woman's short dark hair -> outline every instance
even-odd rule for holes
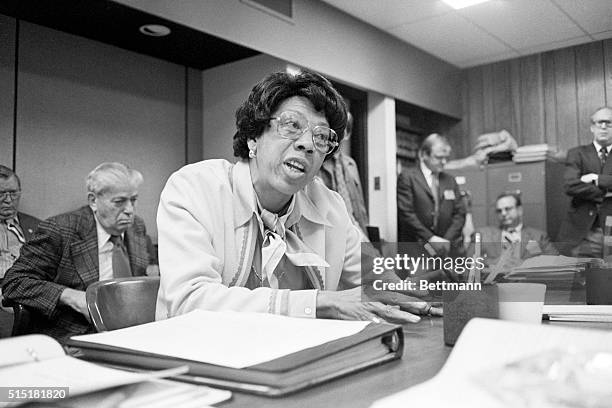
[[[249,150],[247,144],[247,140],[259,138],[270,123],[270,118],[277,108],[284,100],[296,96],[305,97],[311,102],[317,112],[323,112],[329,124],[330,128],[334,130],[338,136],[339,142],[343,138],[347,120],[347,109],[344,100],[327,79],[316,73],[305,70],[297,74],[291,74],[284,72],[278,72],[269,75],[253,87],[247,99],[236,111],[236,122],[237,130],[233,139],[234,156],[247,160]]]

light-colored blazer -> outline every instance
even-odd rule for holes
[[[251,290],[244,287],[250,272],[259,228],[255,215],[257,205],[248,162],[242,161],[234,165],[225,160],[208,160],[186,166],[171,175],[161,195],[157,218],[159,237],[159,261],[161,281],[157,304],[157,319],[180,315],[196,309],[262,312],[303,317],[316,317],[316,290],[297,290],[262,288]],[[326,290],[342,290],[360,285],[361,234],[358,227],[353,224],[340,195],[328,189],[320,179],[316,178],[296,194],[294,211],[298,210],[302,215],[297,224],[297,233],[308,246],[328,263],[329,267],[312,267],[314,288]]]

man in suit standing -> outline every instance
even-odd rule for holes
[[[546,233],[532,227],[524,226],[523,221],[523,209],[520,196],[515,193],[502,193],[496,200],[496,212],[499,222],[499,226],[489,226],[478,228],[475,233],[481,233],[481,255],[485,260],[485,265],[494,265],[500,260],[502,253],[506,255],[503,260],[505,267],[515,266],[521,263],[523,259],[539,255],[557,255],[558,251],[551,242]],[[472,244],[469,252],[473,252],[473,244]]]
[[[63,342],[70,336],[92,331],[84,292],[91,283],[111,278],[144,275],[148,261],[145,226],[143,220],[133,214],[138,196],[138,189],[143,179],[141,174],[119,163],[103,163],[95,168],[87,177],[87,195],[88,205],[71,212],[52,217],[40,223],[32,240],[24,245],[20,257],[4,276],[3,289],[6,298],[24,305],[35,312],[35,323],[39,332],[53,337]]]
[[[602,257],[603,227],[607,216],[612,214],[612,160],[609,153],[612,148],[612,108],[606,106],[598,109],[592,114],[590,128],[593,138],[591,143],[573,148],[568,151],[564,176],[565,182],[565,190],[571,199],[570,208],[561,228],[558,240],[563,245],[562,253],[573,256],[596,257]]]
[[[22,246],[30,240],[40,220],[27,214],[18,211],[21,194],[21,182],[17,175],[8,167],[0,165],[0,283],[6,272],[13,264],[18,257]]]
[[[444,256],[461,252],[462,242],[461,232],[465,221],[466,210],[454,177],[442,171],[444,166],[450,155],[451,149],[449,142],[445,137],[437,134],[433,134],[425,138],[419,151],[419,163],[416,167],[402,171],[398,179],[397,190],[399,229],[399,241],[424,244],[429,243],[438,255]]]

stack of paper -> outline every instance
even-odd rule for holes
[[[547,318],[552,321],[566,321],[589,322],[612,322],[612,305],[544,305],[542,313],[544,318]]]
[[[531,145],[527,145],[523,146],[517,148],[515,153],[513,157],[513,161],[519,163],[526,162],[530,162],[541,161],[545,160],[549,157],[554,154],[554,150],[546,144],[535,144]]]
[[[535,257],[526,259],[522,264],[517,267],[513,268],[505,278],[511,280],[544,280],[548,281],[555,280],[565,280],[573,278],[577,272],[584,271],[588,263],[592,261],[592,258],[577,258],[564,256],[541,255]]]

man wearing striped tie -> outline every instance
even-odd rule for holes
[[[33,238],[22,247],[20,256],[5,275],[2,289],[6,299],[23,304],[33,312],[33,322],[38,332],[51,336],[62,342],[72,335],[81,334],[93,331],[86,303],[85,292],[88,286],[97,281],[113,278],[144,275],[149,261],[144,221],[134,214],[139,188],[143,180],[142,174],[119,163],[102,163],[89,173],[86,183],[88,204],[74,211],[52,217],[40,223]]]
[[[21,194],[21,184],[20,180],[13,170],[0,164],[0,283],[6,272],[13,264],[18,257],[22,246],[31,238],[40,220],[27,214],[18,211]]]
[[[495,209],[499,222],[498,226],[488,226],[476,229],[476,233],[480,233],[482,246],[481,254],[484,258],[484,263],[489,266],[494,265],[501,261],[504,268],[520,265],[523,259],[539,255],[555,255],[559,253],[550,240],[546,232],[523,225],[523,209],[520,194],[516,192],[504,192],[498,196],[496,200]],[[473,254],[473,246],[467,253]]]

